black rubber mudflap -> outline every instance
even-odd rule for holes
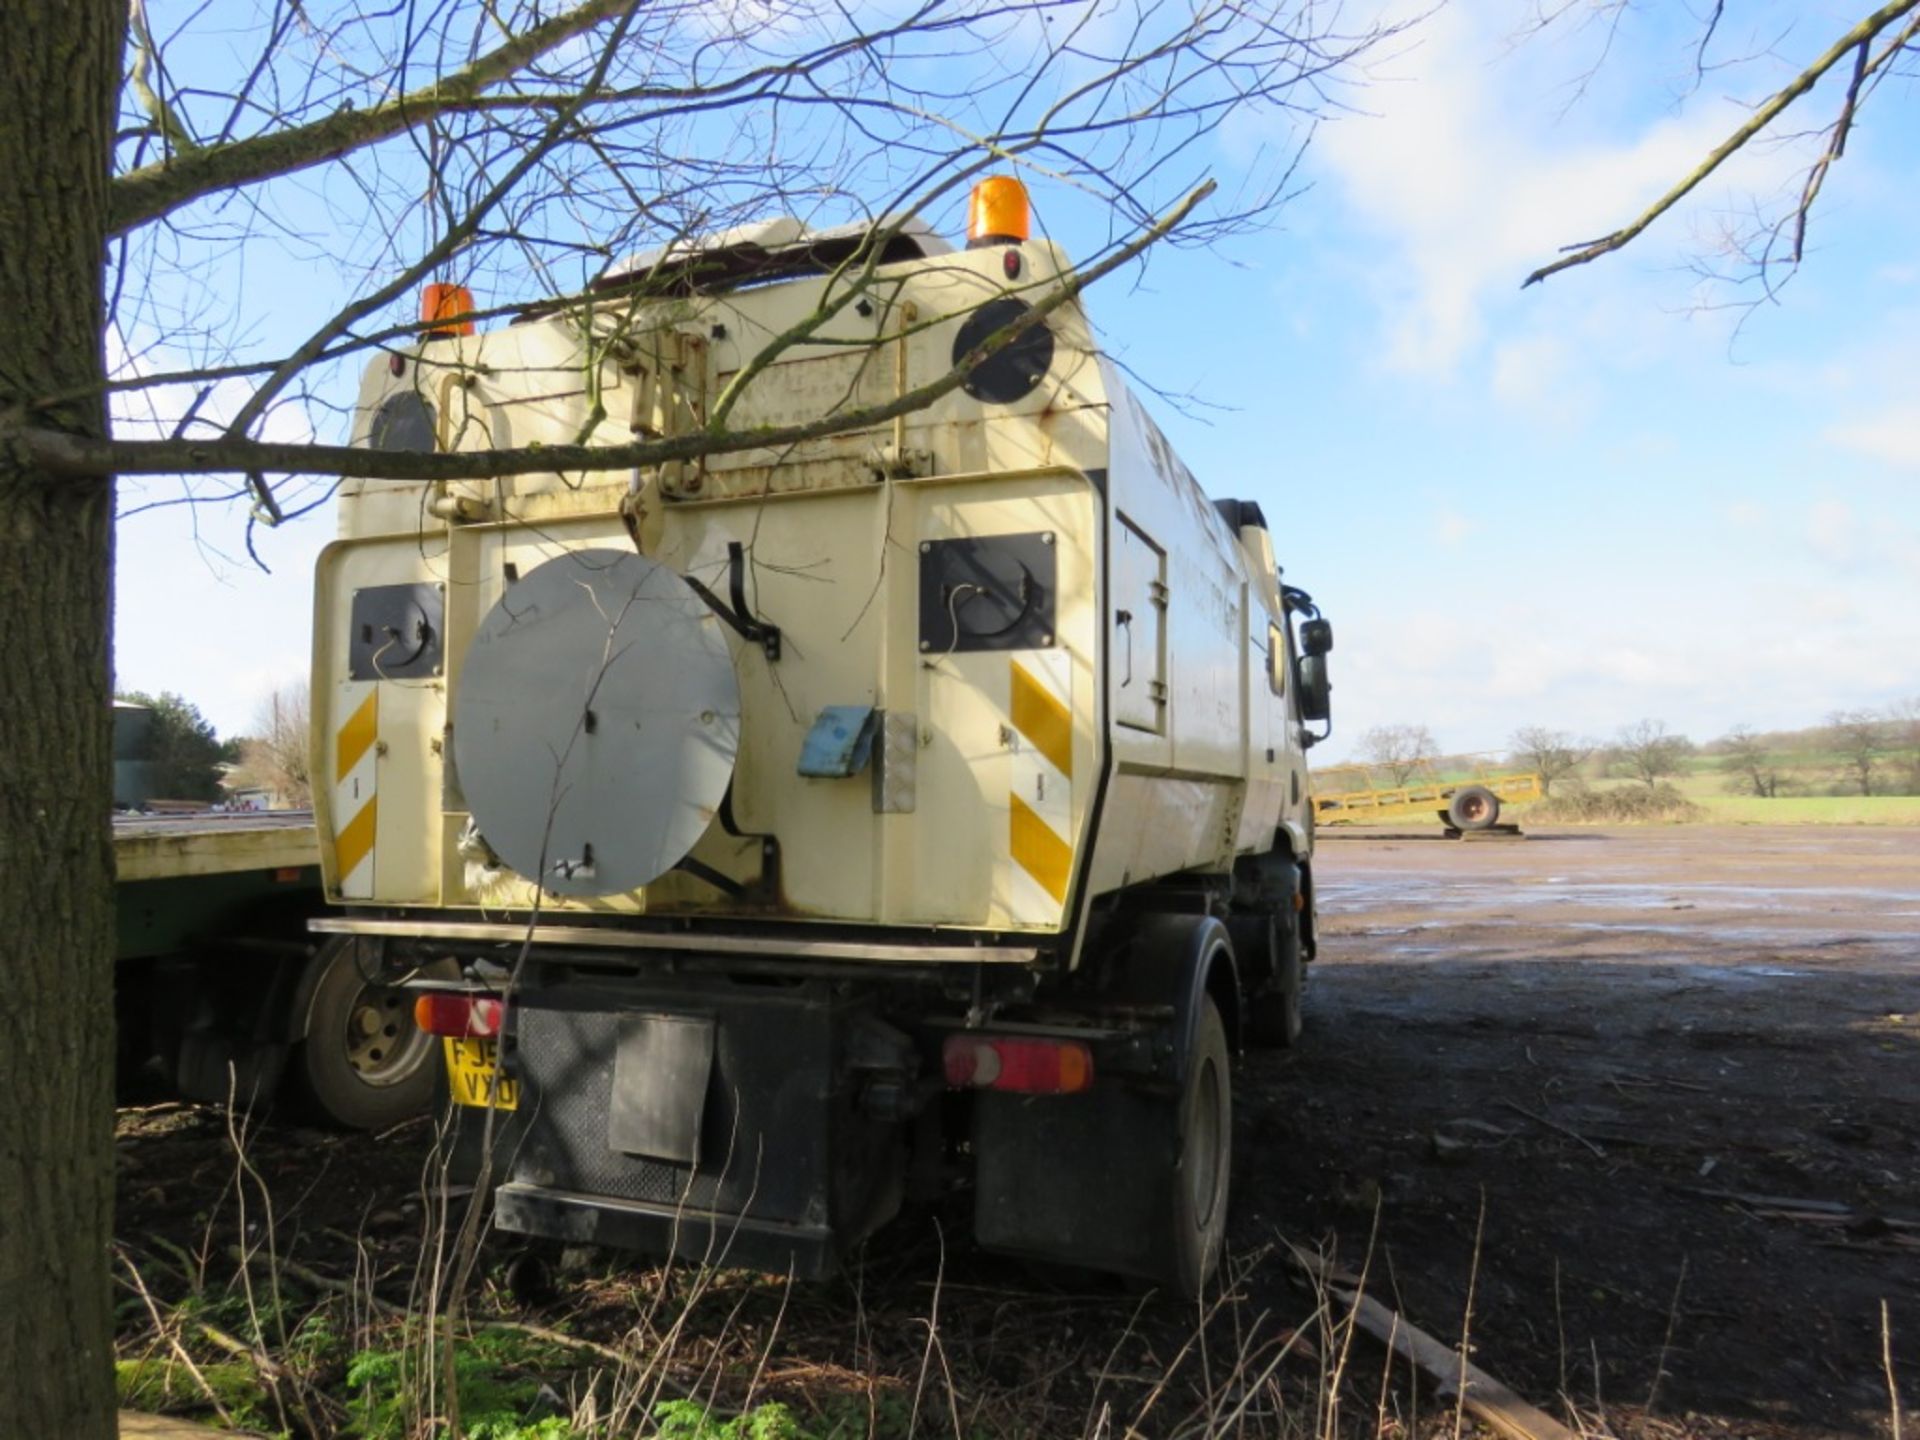
[[[1169,1112],[1173,1100],[1112,1085],[1083,1095],[1027,1096],[982,1092],[976,1100],[973,1146],[976,1158],[975,1238],[984,1249],[1152,1279],[1162,1276],[1171,1261],[1157,1251],[1171,1231],[1171,1192],[1177,1158]]]

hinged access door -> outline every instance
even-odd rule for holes
[[[1110,568],[1114,605],[1109,661],[1115,723],[1156,734],[1165,734],[1167,692],[1166,677],[1166,615],[1168,596],[1165,553],[1123,515],[1114,528],[1114,545]]]

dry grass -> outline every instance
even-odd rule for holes
[[[1667,783],[1650,787],[1638,785],[1597,788],[1574,787],[1559,791],[1548,799],[1528,806],[1524,813],[1527,820],[1536,823],[1573,824],[1630,824],[1691,822],[1708,818],[1707,811]]]
[[[244,1118],[225,1127],[228,1181],[186,1248],[157,1233],[122,1238],[122,1350],[129,1398],[143,1406],[311,1440],[778,1440],[992,1440],[1044,1436],[1341,1440],[1450,1434],[1451,1404],[1420,1417],[1422,1386],[1382,1365],[1372,1344],[1357,1346],[1354,1319],[1311,1282],[1278,1283],[1290,1267],[1269,1248],[1231,1256],[1206,1302],[1184,1306],[1098,1278],[1040,1274],[952,1242],[936,1218],[906,1223],[866,1250],[842,1280],[818,1284],[702,1266],[637,1267],[603,1251],[565,1255],[556,1303],[533,1311],[513,1302],[504,1283],[510,1247],[477,1225],[473,1265],[461,1264],[462,1206],[447,1199],[437,1152],[428,1162],[416,1228],[400,1233],[317,1224],[304,1212],[319,1188],[273,1195],[274,1164],[249,1154],[259,1138]]]
[[[965,1215],[904,1221],[867,1248],[841,1280],[816,1284],[707,1266],[637,1266],[601,1251],[566,1255],[556,1302],[534,1310],[514,1303],[503,1282],[511,1248],[481,1228],[464,1296],[448,1296],[464,1209],[440,1187],[437,1157],[423,1171],[434,1191],[402,1229],[370,1222],[344,1229],[313,1213],[327,1190],[309,1175],[283,1186],[285,1156],[246,1153],[281,1143],[239,1121],[215,1130],[228,1153],[224,1188],[183,1242],[157,1232],[123,1235],[120,1245],[122,1379],[136,1404],[312,1440],[904,1440],[997,1440],[1036,1436],[1110,1440],[1434,1440],[1477,1433],[1449,1388],[1384,1356],[1340,1297],[1363,1288],[1404,1315],[1391,1267],[1374,1252],[1291,1263],[1284,1245],[1233,1254],[1205,1303],[1183,1306],[1097,1279],[1035,1273],[951,1239]],[[1657,1391],[1635,1408],[1562,1393],[1553,1409],[1583,1437],[1704,1435],[1680,1417],[1653,1414]],[[1893,1403],[1899,1340],[1887,1326],[1882,1358]],[[1585,1356],[1566,1366],[1562,1389],[1581,1384]],[[1477,1330],[1464,1293],[1455,1324]],[[1677,1282],[1667,1321],[1671,1341],[1681,1297]]]

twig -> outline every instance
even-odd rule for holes
[[[1682,1185],[1674,1187],[1683,1192],[1708,1198],[1728,1200],[1757,1209],[1846,1217],[1854,1214],[1853,1208],[1843,1203],[1821,1199],[1805,1199]]]
[[[291,1405],[311,1435],[327,1433],[316,1421],[307,1388],[299,1378],[257,1345],[252,1345],[204,1320],[197,1320],[194,1325],[202,1337],[215,1346],[249,1363],[265,1388],[284,1412]],[[292,1390],[290,1398],[283,1394],[283,1386]]]
[[[1509,1100],[1502,1100],[1501,1105],[1545,1127],[1577,1142],[1590,1151],[1596,1158],[1605,1159],[1607,1154],[1603,1148],[1582,1134]]]
[[[1629,244],[1763,130],[1788,107],[1811,90],[1828,70],[1851,52],[1868,44],[1878,33],[1915,8],[1916,0],[1892,0],[1859,22],[1791,82],[1762,105],[1687,176],[1669,190],[1632,223],[1600,239],[1568,248],[1571,253],[1530,273],[1521,288],[1529,287],[1560,271],[1589,262]]]
[[[196,1321],[196,1328],[203,1337],[215,1346],[236,1356],[247,1360],[265,1373],[278,1377],[285,1374],[284,1368],[269,1356],[235,1336],[206,1321]]]
[[[376,451],[354,446],[324,446],[243,439],[160,441],[94,439],[36,427],[11,431],[35,465],[57,476],[165,474],[198,470],[245,471],[422,481],[501,478],[534,473],[622,471],[679,460],[783,446],[870,428],[899,415],[916,413],[961,386],[983,356],[1006,345],[1092,285],[1174,232],[1218,187],[1211,178],[1099,262],[1058,277],[1023,317],[1007,324],[938,378],[892,399],[838,414],[716,436],[701,431],[623,445],[543,445],[454,453]]]
[[[1670,1305],[1665,1330],[1645,1408],[1647,1415],[1652,1417],[1660,1383],[1665,1374],[1665,1367],[1677,1322],[1679,1306],[1687,1271],[1688,1257],[1683,1254]]]
[[[192,1377],[225,1426],[235,1429],[235,1421],[190,1354],[180,1342],[173,1326],[161,1317],[159,1308],[130,1257],[122,1250],[118,1256],[127,1271],[154,1324],[156,1332]]]
[[[1468,1389],[1468,1375],[1472,1317],[1482,1251],[1486,1213],[1486,1194],[1482,1187],[1461,1329],[1456,1405],[1454,1420],[1454,1440],[1460,1440],[1463,1426]]]
[[[355,1298],[362,1298],[356,1287],[350,1283],[326,1277],[295,1261],[283,1258],[278,1263],[279,1271],[313,1289]],[[364,1297],[375,1310],[393,1317],[404,1317],[409,1313],[405,1307],[381,1299],[369,1291]],[[228,1257],[245,1268],[264,1263],[265,1257],[245,1251],[236,1245],[227,1249]]]
[[[1377,1300],[1363,1294],[1328,1283],[1315,1258],[1295,1245],[1290,1247],[1298,1264],[1342,1303],[1351,1307],[1355,1323],[1426,1373],[1444,1392],[1458,1385],[1467,1411],[1506,1440],[1580,1440],[1574,1431],[1533,1406],[1458,1353]]]
[[[1889,1310],[1887,1300],[1881,1299],[1882,1354],[1883,1366],[1889,1388],[1891,1440],[1902,1440],[1902,1406],[1893,1367]]]
[[[1806,234],[1810,212],[1833,162],[1843,156],[1854,118],[1861,90],[1868,73],[1869,47],[1864,41],[1857,50],[1853,74],[1828,145],[1807,176],[1795,213],[1791,262],[1796,265],[1803,259]]]

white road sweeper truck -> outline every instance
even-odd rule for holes
[[[610,270],[587,293],[476,331],[458,287],[431,286],[420,344],[383,355],[363,379],[355,443],[398,454],[670,439],[718,429],[774,442],[624,471],[348,485],[317,579],[314,794],[333,931],[379,949],[386,975],[460,975],[416,984],[420,1025],[442,1038],[457,1112],[490,1128],[496,1224],[527,1236],[822,1275],[910,1198],[969,1188],[979,1245],[1199,1291],[1219,1261],[1230,1190],[1230,1059],[1243,1044],[1288,1044],[1299,1031],[1303,967],[1315,954],[1312,823],[1304,753],[1328,718],[1330,626],[1280,574],[1260,506],[1208,497],[1095,343],[1061,251],[1029,233],[1025,191],[998,176],[975,190],[964,249],[911,222],[816,230],[788,220],[670,246]],[[827,435],[791,430],[872,413],[958,369],[966,381],[923,407]]]

